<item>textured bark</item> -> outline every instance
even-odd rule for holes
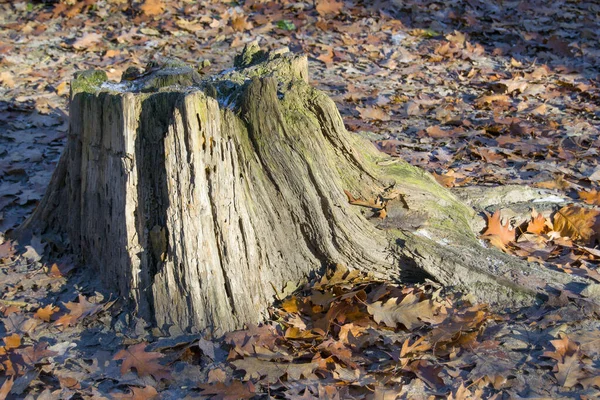
[[[236,69],[203,80],[192,68],[174,62],[148,68],[145,73],[127,72],[129,80],[118,84],[105,83],[105,74],[96,71],[79,74],[72,83],[71,119],[68,143],[42,202],[20,230],[62,231],[69,238],[72,249],[101,274],[105,281],[136,305],[138,314],[165,328],[171,326],[225,332],[262,319],[277,292],[323,271],[331,263],[399,279],[429,275],[443,284],[472,292],[478,299],[503,305],[530,303],[552,283],[559,286],[572,282],[570,277],[534,267],[481,245],[469,227],[474,212],[423,171],[378,152],[369,141],[347,132],[333,101],[309,85],[306,57],[263,52],[252,45],[236,58]],[[388,220],[368,219],[368,208],[350,205],[344,191],[365,199],[389,196]]]

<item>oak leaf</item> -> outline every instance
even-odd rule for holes
[[[563,361],[558,363],[556,367],[557,371],[554,373],[559,385],[566,388],[570,388],[578,384],[581,379],[587,377],[586,373],[583,369],[583,365],[580,360],[580,355],[576,353],[576,354],[566,356]]]
[[[554,220],[553,222],[554,230],[558,232],[564,237],[569,237],[575,240],[586,242],[590,241],[594,234],[594,227],[598,222],[597,220],[600,215],[600,210],[586,208],[570,205],[562,208],[554,215]]]
[[[387,327],[395,327],[401,323],[406,329],[411,330],[418,328],[425,325],[426,321],[433,317],[438,307],[430,300],[419,301],[418,297],[411,293],[402,299],[401,303],[397,305],[397,298],[390,298],[386,303],[377,302],[367,305],[367,310],[373,317],[377,323],[383,322]]]
[[[140,343],[121,350],[113,357],[113,360],[123,360],[120,371],[123,375],[134,368],[140,377],[151,375],[157,380],[164,379],[168,379],[170,375],[167,369],[156,361],[158,359],[163,357],[162,353],[154,352],[145,352],[145,348],[147,347],[147,343],[142,342]]]
[[[367,106],[369,107],[356,107],[356,109],[360,114],[360,118],[367,119],[383,121],[389,121],[390,117],[387,113],[382,110],[378,108]]]
[[[201,384],[197,386],[202,390],[202,395],[212,396],[211,400],[237,400],[253,398],[256,394],[256,390],[252,382],[243,383],[240,381],[235,380],[229,384],[219,382],[215,384]]]
[[[164,10],[164,5],[162,0],[145,0],[141,6],[140,8],[143,14],[150,17],[162,14]]]
[[[316,5],[316,10],[321,16],[325,16],[331,14],[336,14],[340,13],[344,5],[342,1],[334,0],[317,0]]]
[[[504,250],[506,250],[505,246],[509,243],[515,241],[515,230],[511,228],[509,222],[502,224],[500,211],[496,211],[492,216],[486,213],[487,223],[487,228],[482,234],[482,236],[487,238],[494,245]]]
[[[21,344],[21,337],[18,333],[14,333],[11,335],[7,336],[3,338],[5,345],[4,347],[7,349],[13,349],[18,348]]]
[[[600,205],[600,191],[596,190],[597,189],[592,189],[592,190],[588,192],[584,191],[578,191],[579,198],[581,198],[586,204],[595,205]]]
[[[150,400],[154,399],[158,396],[158,392],[154,387],[150,386],[146,386],[142,388],[138,387],[130,387],[131,392],[126,394],[120,393],[110,393],[111,398],[121,400]]]
[[[542,215],[533,210],[531,218],[527,225],[526,231],[532,233],[540,235],[546,233],[551,229],[551,225],[547,219]]]
[[[104,305],[91,303],[86,300],[84,296],[80,294],[78,303],[73,302],[63,303],[66,308],[70,311],[69,313],[64,315],[58,319],[55,323],[56,326],[71,326],[81,319],[93,315],[102,310],[103,306]]]
[[[59,310],[59,307],[57,307],[51,304],[50,304],[45,307],[41,308],[38,309],[34,315],[34,317],[42,320],[48,322],[50,322],[51,318],[52,315]]]

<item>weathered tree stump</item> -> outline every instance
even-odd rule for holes
[[[561,288],[574,278],[530,265],[482,245],[469,226],[474,212],[423,171],[379,152],[371,143],[355,134],[348,133],[333,101],[308,84],[307,57],[283,53],[265,53],[250,45],[236,59],[235,69],[204,79],[191,67],[171,62],[139,72],[129,70],[120,84],[108,83],[104,72],[90,71],[78,74],[72,82],[69,140],[45,196],[33,214],[19,230],[61,231],[69,238],[71,247],[124,297],[133,300],[139,314],[162,327],[174,326],[224,332],[262,319],[275,294],[290,282],[297,283],[333,264],[400,279],[420,271],[445,285],[470,292],[478,299],[500,305],[529,304],[550,286]],[[351,204],[345,192],[357,198],[381,200],[370,208]],[[368,217],[384,204],[387,219]]]

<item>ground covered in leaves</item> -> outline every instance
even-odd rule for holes
[[[67,130],[69,80],[75,71],[101,67],[117,82],[128,66],[140,67],[157,58],[175,57],[198,66],[204,74],[231,67],[233,55],[256,38],[263,48],[287,48],[308,53],[313,84],[333,96],[349,130],[369,135],[382,150],[431,171],[442,184],[459,192],[473,185],[515,185],[538,188],[555,199],[554,204],[538,211],[482,206],[483,239],[507,252],[599,283],[600,173],[598,150],[600,143],[600,41],[600,5],[593,1],[445,1],[417,0],[372,2],[321,0],[306,2],[252,0],[244,2],[139,0],[65,0],[0,2],[0,319],[0,398],[170,399],[191,398],[387,399],[404,398],[597,398],[600,394],[600,331],[597,306],[565,291],[539,307],[498,313],[430,283],[404,287],[339,269],[283,300],[272,312],[270,323],[217,338],[160,331],[129,315],[120,302],[95,283],[93,275],[65,256],[52,262],[42,254],[62,255],[59,242],[34,237],[29,246],[17,248],[3,237],[29,214],[42,195],[61,151]]]

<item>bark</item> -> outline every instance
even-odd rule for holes
[[[526,263],[483,246],[470,227],[475,212],[423,171],[378,152],[369,141],[347,131],[333,101],[308,84],[307,57],[281,53],[265,53],[250,45],[236,59],[235,69],[204,79],[190,67],[172,61],[148,67],[144,72],[129,71],[121,84],[107,83],[105,74],[95,70],[77,75],[72,84],[70,128],[66,147],[43,200],[19,231],[63,232],[69,239],[71,248],[102,276],[104,281],[135,304],[138,314],[163,327],[206,329],[217,334],[260,321],[277,293],[319,274],[329,265],[339,264],[387,278],[408,279],[432,278],[447,286],[471,292],[477,299],[502,306],[531,304],[551,286],[563,287],[575,278]],[[350,204],[345,191],[367,203],[378,197],[386,202],[387,219],[368,218],[377,209]]]

